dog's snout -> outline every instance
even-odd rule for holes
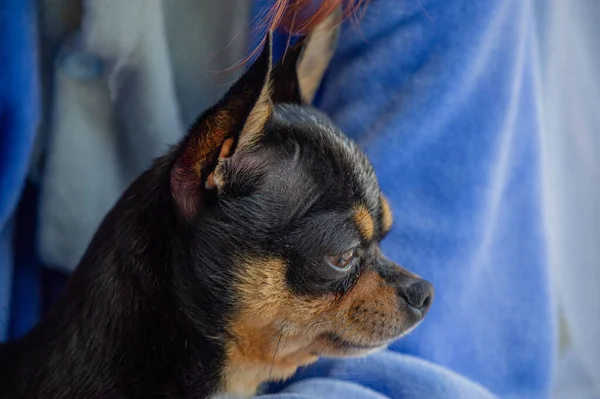
[[[399,287],[399,295],[404,298],[410,307],[422,316],[429,310],[433,297],[434,292],[433,285],[427,281],[422,279],[411,279]]]

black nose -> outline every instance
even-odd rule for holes
[[[434,292],[433,285],[427,281],[422,279],[411,279],[400,287],[399,293],[406,301],[410,307],[419,312],[423,316],[428,311],[432,301]]]

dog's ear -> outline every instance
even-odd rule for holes
[[[272,113],[271,87],[272,35],[269,31],[263,50],[256,60],[234,85],[229,90],[220,101],[201,115],[190,129],[179,146],[177,156],[170,175],[171,192],[176,203],[183,216],[188,219],[194,218],[202,207],[204,201],[219,189],[220,182],[214,171],[221,161],[232,156],[234,152],[250,146],[260,137]]]
[[[276,103],[310,104],[314,97],[334,53],[338,41],[340,24],[342,19],[342,10],[338,7],[307,36],[301,39],[299,43],[287,50],[282,59],[275,67],[272,74],[273,86],[272,100]]]

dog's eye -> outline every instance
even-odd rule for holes
[[[340,272],[344,272],[349,270],[355,262],[357,255],[357,251],[355,247],[354,249],[347,251],[344,253],[339,255],[331,256],[326,256],[327,263],[335,270]]]

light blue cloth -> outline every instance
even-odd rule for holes
[[[387,351],[364,358],[359,358],[342,361],[329,359],[319,362],[316,366],[300,372],[297,377],[297,382],[287,385],[276,398],[369,399],[397,398],[402,399],[453,399],[464,398],[491,399],[496,397],[482,387],[444,368],[414,357]],[[275,396],[264,395],[263,399],[274,399]]]

